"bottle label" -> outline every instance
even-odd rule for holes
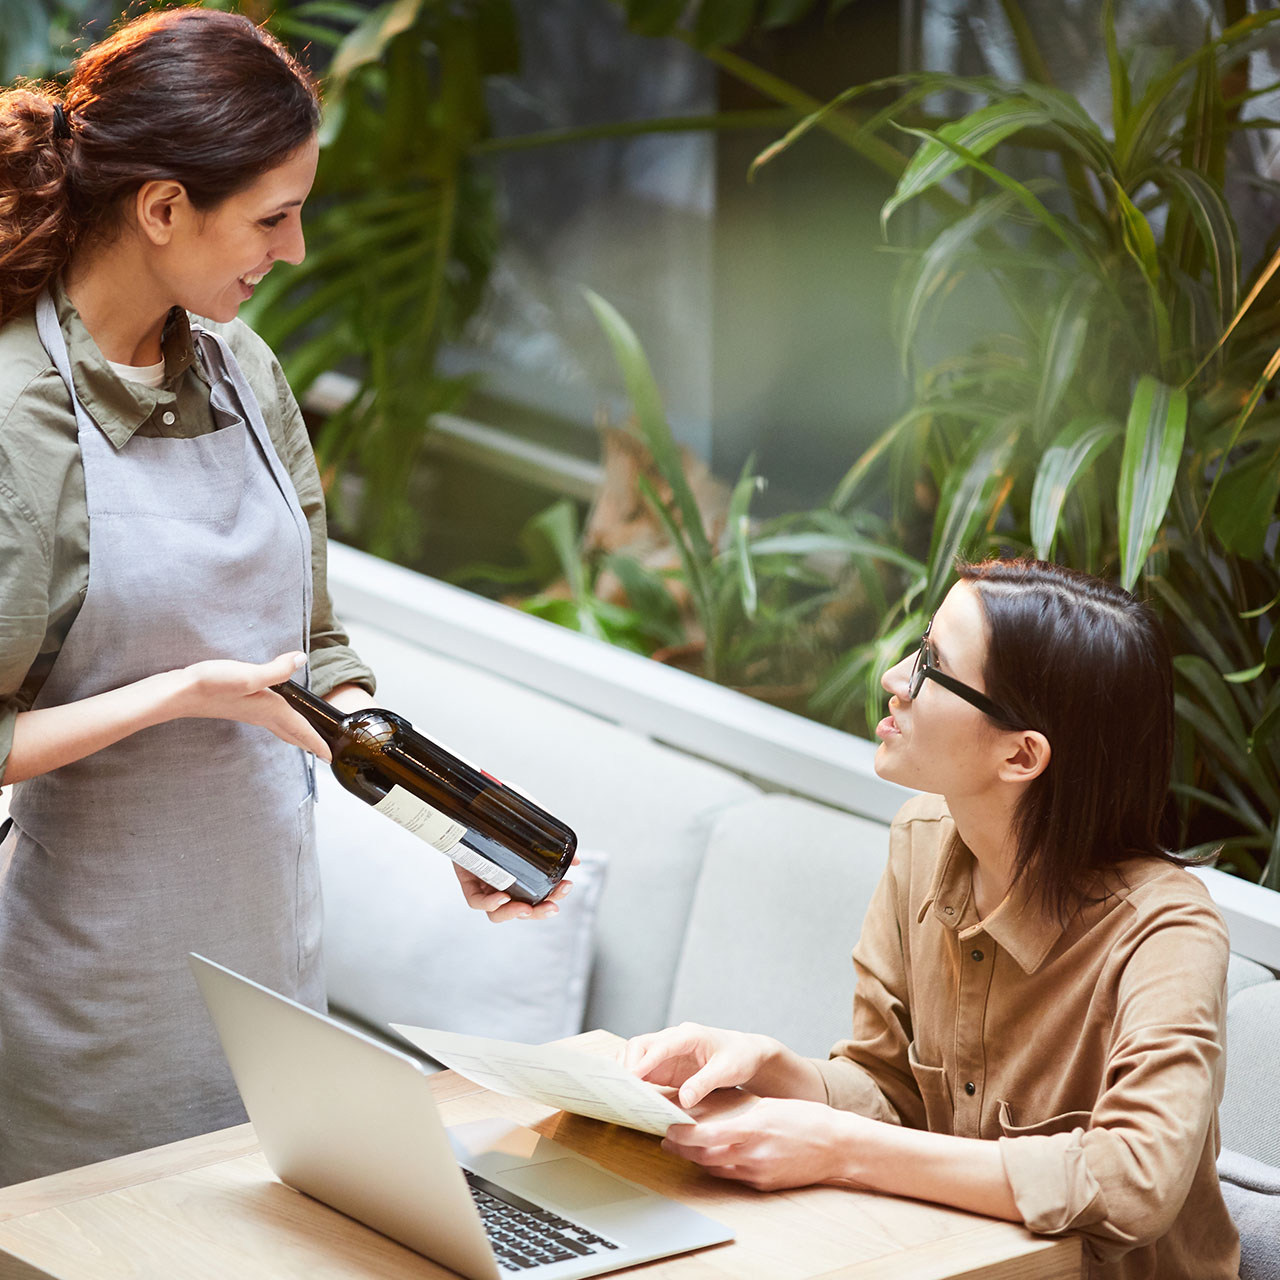
[[[516,877],[460,843],[467,830],[466,826],[453,820],[398,785],[394,785],[389,793],[373,807],[445,855],[495,889],[504,890],[515,883]]]

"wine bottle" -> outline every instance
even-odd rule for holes
[[[572,862],[577,842],[575,832],[519,792],[417,732],[408,720],[384,708],[366,708],[346,714],[292,680],[272,687],[315,728],[331,749],[333,772],[343,787],[495,888],[530,904],[542,901],[561,880]]]

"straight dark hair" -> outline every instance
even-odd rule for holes
[[[64,96],[54,86],[22,85],[0,94],[0,324],[30,307],[41,290],[61,272],[78,246],[114,232],[129,197],[149,180],[181,181],[196,209],[207,212],[285,160],[315,133],[321,115],[312,79],[279,42],[241,15],[193,7],[158,11],[124,25],[78,58]]]
[[[1045,909],[1064,923],[1087,898],[1098,871],[1139,855],[1183,862],[1161,846],[1159,832],[1169,788],[1175,734],[1172,663],[1167,637],[1151,609],[1118,586],[1096,577],[1042,561],[1020,559],[958,565],[959,576],[976,590],[986,620],[987,646],[983,675],[986,694],[1010,715],[1016,727],[1034,727],[1047,737],[1052,751],[1047,769],[1029,785],[1015,815],[1015,881],[1031,881]]]

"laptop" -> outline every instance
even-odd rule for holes
[[[688,1207],[624,1179],[527,1128],[500,1119],[444,1128],[422,1063],[193,953],[189,960],[265,1157],[279,1179],[471,1280],[497,1280],[516,1273],[542,1280],[572,1280],[732,1240],[733,1232]]]

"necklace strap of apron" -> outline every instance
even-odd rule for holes
[[[194,322],[191,326],[193,341],[214,387],[212,394],[217,396],[220,390],[230,389],[249,428],[257,439],[263,456],[293,516],[306,562],[310,566],[311,546],[310,527],[300,505],[292,477],[275,449],[258,400],[228,342],[220,333]],[[304,577],[303,650],[310,653],[310,633],[314,588],[309,571]],[[308,756],[309,764],[314,778],[314,764]],[[306,673],[309,686],[310,669]]]
[[[67,388],[73,407],[78,428],[83,432],[94,425],[82,405],[75,391],[68,349],[58,319],[52,296],[47,288],[38,295],[36,303],[36,320],[38,336]]]

